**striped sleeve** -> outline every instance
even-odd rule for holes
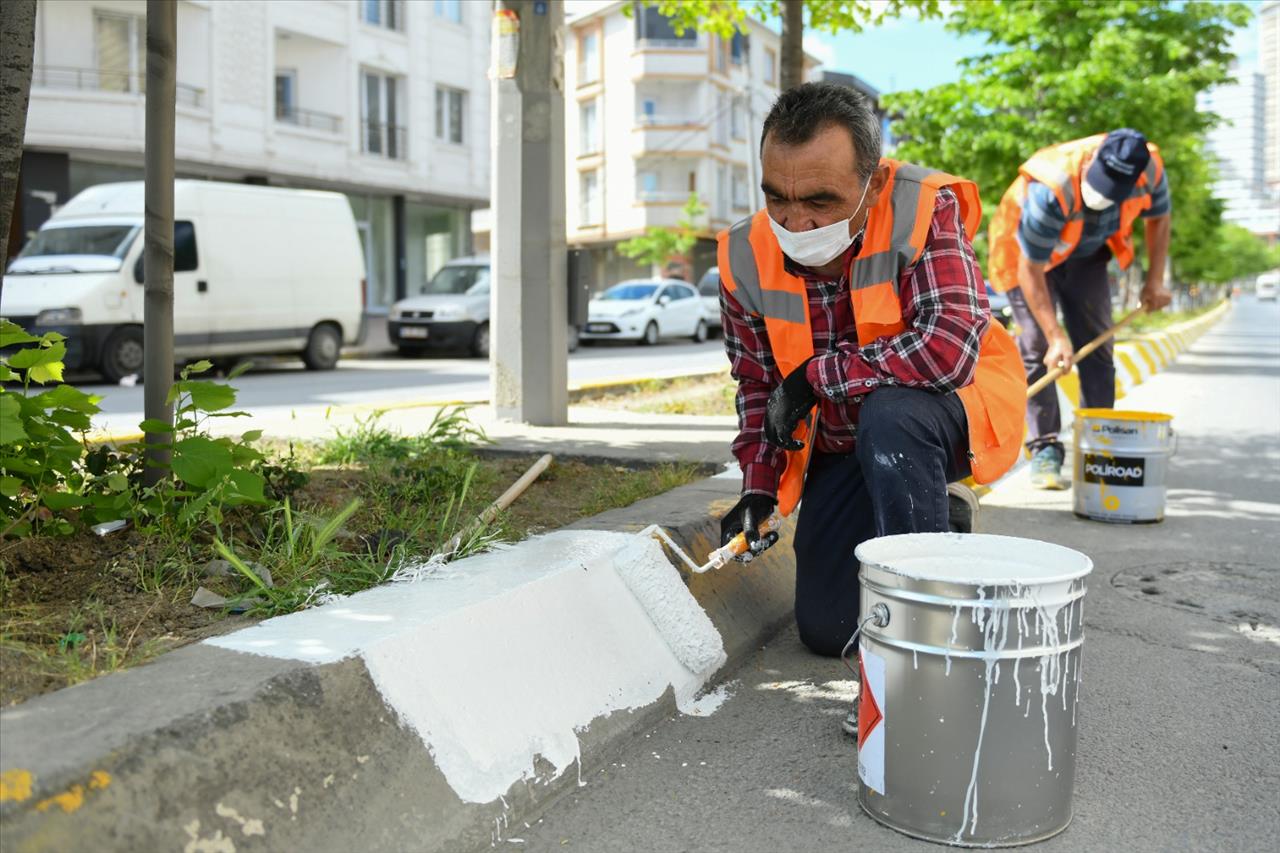
[[[1171,211],[1171,202],[1166,172],[1162,170],[1160,179],[1151,193],[1151,207],[1139,214],[1143,218],[1151,218],[1169,215]]]
[[[1037,181],[1029,181],[1016,236],[1023,254],[1031,261],[1037,263],[1049,263],[1066,221],[1066,216],[1052,190],[1047,186]]]

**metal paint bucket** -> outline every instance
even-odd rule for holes
[[[1039,841],[1063,831],[1071,820],[1081,666],[1083,602],[1092,561],[1083,554],[1048,543],[1002,536],[934,533],[883,537],[859,545],[861,607],[858,802],[878,822],[913,837],[960,846],[1011,846]]]
[[[1116,523],[1150,523],[1163,521],[1169,460],[1176,450],[1176,440],[1171,425],[1172,415],[1158,413],[1101,409],[1077,410],[1074,426],[1073,508],[1076,515],[1094,520]]]

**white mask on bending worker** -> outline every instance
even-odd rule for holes
[[[1081,191],[1083,204],[1092,211],[1101,211],[1110,207],[1116,203],[1113,200],[1105,196],[1092,187],[1087,180],[1081,180]]]
[[[865,226],[856,234],[851,235],[849,231],[852,220],[858,215],[870,186],[869,178],[852,216],[830,225],[802,232],[794,232],[786,230],[769,216],[770,226],[784,254],[800,265],[807,267],[821,267],[839,257],[865,230]]]

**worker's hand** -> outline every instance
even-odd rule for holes
[[[1161,310],[1172,303],[1172,292],[1161,283],[1145,285],[1140,296],[1142,305],[1146,311],[1154,313]]]
[[[1064,330],[1059,328],[1048,336],[1048,347],[1043,363],[1051,370],[1061,367],[1064,372],[1069,371],[1073,365],[1074,350],[1070,340]]]
[[[805,445],[791,437],[798,423],[816,403],[817,397],[805,374],[810,358],[794,370],[773,390],[767,402],[764,425],[765,438],[768,443],[787,450],[799,450]]]
[[[779,539],[776,532],[768,533],[761,537],[758,527],[773,514],[776,506],[776,500],[769,496],[758,494],[744,494],[739,501],[724,517],[721,522],[721,546],[726,545],[740,533],[744,534],[749,547],[747,551],[735,558],[743,562],[749,562],[756,556],[774,544]]]

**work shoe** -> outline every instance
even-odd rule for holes
[[[856,699],[847,715],[841,722],[841,729],[844,734],[856,739],[858,734],[858,720],[857,715],[858,703]]]
[[[949,528],[951,532],[962,533],[971,533],[975,532],[979,505],[977,496],[972,489],[962,483],[953,483],[947,485]]]
[[[1031,471],[1031,483],[1034,488],[1044,490],[1062,490],[1066,488],[1066,484],[1061,475],[1061,470],[1064,459],[1064,453],[1060,447],[1053,445],[1046,445],[1034,453],[1030,461]]]

